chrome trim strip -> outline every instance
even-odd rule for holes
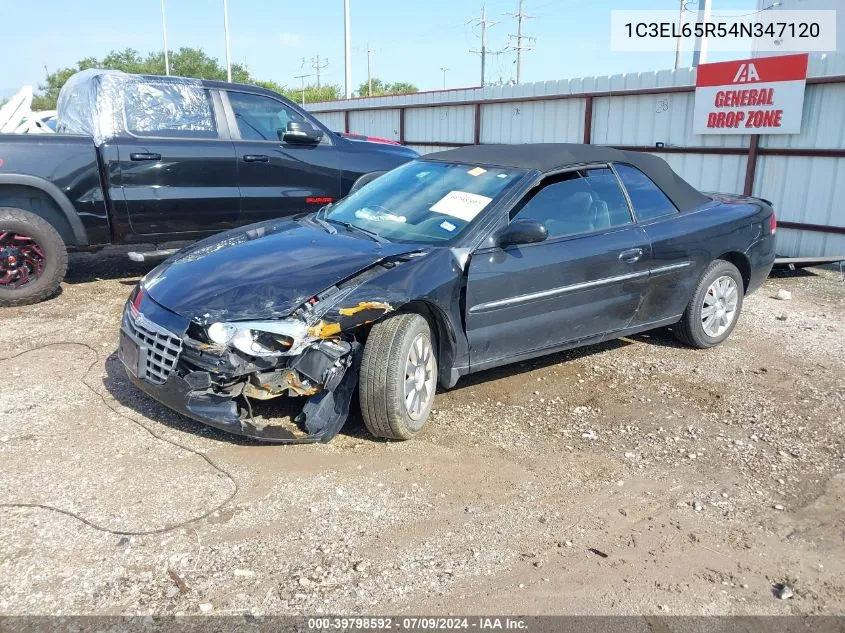
[[[535,300],[556,296],[563,294],[638,278],[644,277],[650,275],[648,270],[585,282],[518,296],[475,305],[470,308],[469,313],[475,313],[508,306]]]
[[[577,291],[648,276],[654,274],[660,274],[688,267],[693,263],[689,261],[654,268],[646,271],[642,271],[580,283],[522,295],[475,305],[468,310],[471,314],[514,305],[539,299],[547,298]]]
[[[688,261],[678,263],[662,266],[650,269],[650,274],[659,274],[688,267],[694,262]]]

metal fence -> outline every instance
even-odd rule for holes
[[[742,192],[772,200],[779,219],[778,253],[785,256],[823,257],[845,255],[845,139],[845,55],[811,56],[801,134],[791,135],[695,135],[692,130],[695,72],[690,69],[583,78],[503,87],[437,91],[398,96],[364,98],[311,104],[308,109],[332,129],[396,140],[423,153],[469,144],[490,143],[564,142],[604,144],[661,155],[687,181],[704,191]]]

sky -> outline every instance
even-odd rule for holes
[[[0,0],[0,25],[4,25],[0,58],[0,98],[13,95],[22,85],[42,82],[45,74],[89,56],[101,57],[112,50],[132,47],[143,53],[163,49],[161,0]],[[367,78],[367,46],[372,47],[372,74],[387,81],[409,81],[422,90],[443,88],[442,66],[446,68],[446,86],[452,89],[480,85],[480,57],[468,51],[480,48],[479,28],[467,23],[480,15],[482,0],[351,0],[352,82],[353,90]],[[322,82],[344,85],[343,0],[229,0],[232,61],[245,64],[255,78],[275,81],[285,86],[299,86],[297,75],[314,72],[309,59],[319,54],[329,65],[321,71]],[[536,38],[535,49],[523,55],[522,83],[588,76],[667,69],[674,65],[674,52],[652,53],[611,52],[609,40],[611,9],[663,9],[677,11],[679,0],[524,0],[524,12],[534,17],[524,22],[524,33]],[[166,0],[168,47],[197,46],[223,61],[225,57],[222,0]],[[516,20],[505,13],[517,11],[518,0],[486,0],[488,18],[499,22],[488,30],[488,49],[501,51],[508,43],[507,35],[516,32]],[[488,58],[488,80],[512,80],[516,69],[512,50]],[[755,0],[714,0],[714,12],[719,9],[755,9]],[[710,56],[709,62],[744,55],[735,53]],[[690,65],[691,53],[687,51],[683,64]]]

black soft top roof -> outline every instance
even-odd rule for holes
[[[600,162],[628,163],[644,172],[672,201],[679,210],[684,211],[694,209],[712,200],[694,188],[675,173],[663,159],[648,153],[627,151],[605,146],[579,144],[546,143],[542,144],[508,144],[471,145],[450,150],[427,154],[423,157],[425,160],[528,169],[532,169],[547,173],[578,164]]]

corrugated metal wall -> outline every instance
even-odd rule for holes
[[[480,143],[584,142],[587,101],[591,100],[592,112],[589,139],[594,144],[651,147],[688,181],[703,191],[743,192],[751,137],[744,135],[694,135],[692,130],[693,92],[671,92],[671,88],[694,85],[695,75],[691,69],[572,79],[504,87],[441,91],[400,96],[378,97],[312,104],[308,107],[333,130],[344,131],[344,110],[349,110],[349,132],[400,140],[422,154],[464,144]],[[781,221],[845,228],[845,157],[787,156],[766,154],[766,149],[845,150],[845,82],[807,85],[801,134],[761,136],[752,193],[772,201]],[[785,256],[829,256],[845,254],[845,235],[816,231],[780,229],[777,250]],[[809,76],[845,76],[845,55],[811,56]],[[657,91],[649,94],[611,95],[606,93],[647,89]],[[728,153],[704,153],[696,148],[725,148]],[[551,95],[579,95],[573,98],[530,100]],[[673,152],[660,152],[658,144],[674,148]],[[481,128],[476,131],[476,114]]]

